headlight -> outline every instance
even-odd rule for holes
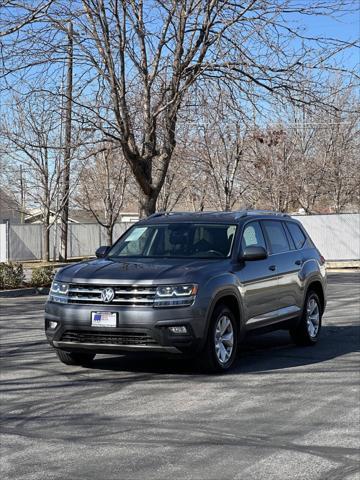
[[[194,302],[195,298],[198,288],[198,286],[194,284],[188,284],[184,285],[179,285],[159,286],[156,291],[156,294],[154,302],[154,307],[163,307],[190,306]]]
[[[67,303],[67,296],[69,288],[69,284],[61,282],[55,281],[53,281],[51,286],[49,298],[50,300],[51,301],[59,303]]]
[[[64,294],[65,295],[68,293],[69,285],[70,284],[54,281],[53,280],[51,287],[51,292],[56,293]]]

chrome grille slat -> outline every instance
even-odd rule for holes
[[[141,298],[126,298],[118,299],[116,298],[112,301],[115,303],[123,302],[126,303],[143,303],[152,304],[154,300],[153,299]]]
[[[82,302],[96,302],[103,303],[100,297],[99,298],[93,297],[83,297],[75,296],[71,296],[70,295],[69,300],[72,300]],[[72,301],[68,302],[71,303],[71,302]]]
[[[115,286],[113,285],[83,285],[71,284],[68,291],[68,303],[83,304],[100,304],[109,305],[114,304],[118,305],[139,306],[152,306],[156,292],[156,287],[150,286],[128,285]],[[115,296],[111,303],[104,303],[101,298],[102,289],[109,287],[114,289]]]
[[[96,293],[101,294],[102,289],[94,289],[80,288],[76,288],[71,287],[68,291],[74,293]]]
[[[132,294],[147,295],[155,295],[156,291],[156,289],[150,290],[143,290],[143,291],[136,289],[130,291],[128,290],[119,290],[115,289],[115,293],[118,294],[126,294],[128,295]]]

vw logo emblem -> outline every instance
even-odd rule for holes
[[[113,288],[104,288],[101,293],[101,297],[102,301],[106,303],[110,303],[113,299],[115,294]]]

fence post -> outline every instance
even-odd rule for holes
[[[0,262],[8,262],[9,260],[9,220],[5,219],[3,223],[0,224]]]
[[[45,226],[42,222],[40,225],[39,232],[40,230],[40,259],[42,262],[43,258],[44,242],[44,230]]]
[[[6,244],[5,242],[6,248],[5,254],[6,260],[6,262],[10,262],[11,258],[10,257],[10,219],[6,219],[5,221],[6,229],[6,234],[5,232],[6,238]]]

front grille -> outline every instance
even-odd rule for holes
[[[87,331],[65,331],[60,340],[62,342],[86,343],[95,344],[104,344],[127,345],[154,345],[158,343],[151,336],[144,332],[114,332],[110,333]]]
[[[110,303],[127,306],[150,306],[153,304],[156,291],[156,287],[152,286],[133,286],[111,286],[114,290],[115,294],[114,298]],[[68,303],[95,304],[109,304],[102,301],[101,296],[102,290],[110,286],[111,285],[87,285],[71,284],[68,291]]]

